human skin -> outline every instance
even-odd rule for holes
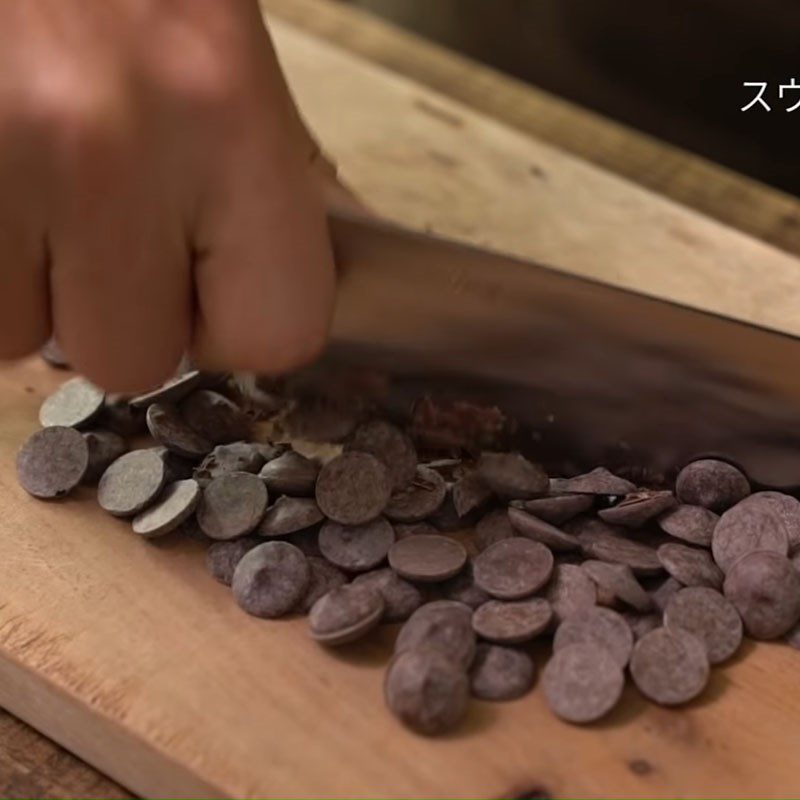
[[[0,5],[0,358],[16,358],[34,351],[54,333],[74,369],[111,391],[136,391],[168,378],[185,352],[204,368],[281,373],[312,360],[324,345],[333,305],[334,268],[325,219],[326,169],[291,99],[255,0],[4,0]]]

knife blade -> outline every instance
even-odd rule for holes
[[[740,465],[757,484],[786,488],[800,485],[800,338],[573,275],[552,267],[523,261],[370,220],[333,216],[330,223],[340,276],[331,343],[314,373],[330,377],[348,369],[370,369],[389,375],[394,395],[410,399],[424,394],[496,404],[522,424],[524,448],[541,457],[567,458],[586,467],[639,463],[666,472],[702,455],[723,457]]]

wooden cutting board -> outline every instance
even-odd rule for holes
[[[38,404],[64,377],[32,359],[0,371],[0,703],[138,793],[150,796],[525,797],[560,796],[789,796],[800,792],[794,761],[800,742],[800,655],[779,644],[745,646],[733,663],[717,671],[704,697],[679,712],[650,707],[630,687],[622,704],[607,721],[585,728],[569,727],[550,716],[539,693],[503,706],[474,702],[466,723],[456,734],[432,742],[412,735],[395,723],[382,705],[381,682],[393,632],[386,628],[372,641],[330,653],[309,641],[303,620],[264,622],[242,615],[225,589],[205,574],[200,546],[186,541],[143,542],[124,523],[100,512],[88,491],[64,503],[37,503],[17,486],[12,459],[22,440],[35,429]],[[671,297],[800,333],[799,261],[500,126],[430,92],[277,23],[274,29],[283,62],[306,113],[349,180],[376,209],[392,218]]]

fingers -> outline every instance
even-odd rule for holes
[[[167,174],[131,141],[143,141],[134,133],[129,139],[115,131],[83,130],[62,153],[50,226],[52,309],[55,334],[74,367],[92,380],[110,391],[131,392],[156,384],[172,375],[189,341],[191,318],[191,290],[188,257],[183,231],[178,228],[179,210],[171,205],[168,186],[159,186],[158,175]]]
[[[6,127],[0,139],[0,268],[0,358],[18,358],[34,351],[46,341],[50,333],[44,228],[42,219],[35,211],[35,188],[39,183],[39,176],[35,165],[30,158],[30,150],[24,136]]]
[[[35,351],[46,341],[49,335],[49,315],[47,282],[43,236],[37,237],[27,219],[21,218],[18,210],[10,207],[7,198],[0,198],[0,358],[7,359],[19,358]]]
[[[314,359],[324,345],[332,312],[334,292],[334,270],[320,186],[313,174],[305,137],[297,135],[297,117],[270,46],[259,48],[262,60],[253,72],[259,79],[248,102],[240,108],[241,124],[228,128],[226,145],[211,177],[196,231],[197,256],[195,267],[197,314],[194,335],[194,352],[199,363],[212,367],[280,374]]]
[[[73,366],[111,391],[135,391],[169,376],[188,347],[203,366],[280,373],[310,361],[323,348],[333,308],[334,270],[326,223],[323,184],[316,176],[309,141],[292,102],[254,2],[222,4],[209,1],[203,4],[117,4],[113,15],[80,3],[83,14],[60,13],[63,3],[31,7],[7,29],[3,42],[8,64],[0,77],[17,76],[23,63],[26,81],[0,82],[0,139],[8,106],[25,111],[33,159],[23,160],[0,143],[0,357],[19,355],[43,343],[52,329]],[[184,43],[181,47],[154,47],[155,36]],[[187,70],[186,44],[195,55]],[[172,61],[152,54],[176,54]],[[18,171],[7,178],[8,164]]]
[[[252,154],[249,164],[231,170],[216,191],[216,200],[227,199],[224,209],[218,207],[204,219],[195,271],[197,303],[193,348],[198,362],[210,367],[255,371],[278,374],[313,360],[324,345],[332,311],[334,274],[322,200],[306,173],[302,161],[289,152],[283,159],[279,147]]]

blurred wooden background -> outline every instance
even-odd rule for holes
[[[800,2],[796,0],[650,0],[349,0],[345,0],[556,94],[791,193],[800,196],[800,110],[790,114],[783,109],[800,100],[800,92],[791,92],[779,102],[777,84],[800,80]],[[742,81],[770,81],[772,113],[739,110],[752,98]]]

